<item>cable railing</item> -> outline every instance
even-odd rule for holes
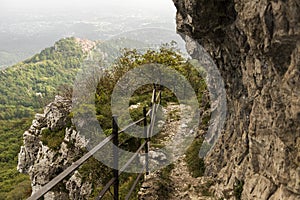
[[[154,126],[156,118],[157,111],[161,100],[161,91],[159,91],[157,96],[157,90],[155,84],[152,94],[150,109],[147,111],[146,107],[143,108],[143,117],[136,121],[123,128],[122,130],[118,130],[117,117],[115,116],[112,117],[112,122],[113,130],[111,135],[107,137],[101,142],[88,152],[57,176],[54,178],[31,196],[26,200],[37,200],[42,197],[48,192],[52,189],[58,184],[65,178],[76,170],[98,151],[102,149],[107,144],[112,141],[114,145],[113,150],[113,177],[106,184],[98,195],[97,194],[96,200],[101,200],[110,188],[112,185],[114,189],[113,196],[114,200],[119,200],[119,178],[120,176],[132,162],[136,159],[140,152],[144,149],[145,155],[145,164],[142,173],[139,173],[130,189],[125,198],[126,200],[130,199],[131,196],[135,188],[143,174],[149,175],[149,145],[150,139],[153,134]],[[120,146],[119,139],[119,134],[121,134],[131,127],[140,123],[143,122],[144,129],[143,132],[145,140],[138,149],[133,155],[119,170],[119,164],[118,147]],[[151,117],[149,128],[147,128],[148,123],[147,120],[147,116]]]

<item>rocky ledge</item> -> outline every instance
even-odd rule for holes
[[[300,63],[300,5],[298,0],[262,0],[258,1],[240,0],[173,0],[177,9],[177,30],[183,34],[189,48],[193,48],[188,36],[195,40],[204,47],[214,60],[224,79],[228,103],[228,114],[225,128],[215,147],[206,158],[206,175],[215,178],[214,191],[216,197],[226,199],[291,200],[300,199]]]
[[[43,114],[36,114],[31,126],[23,135],[24,142],[19,154],[17,168],[19,172],[29,174],[32,185],[32,193],[35,192],[69,166],[82,155],[84,147],[86,146],[87,142],[83,136],[82,138],[72,125],[70,117],[71,105],[71,101],[59,96],[56,96],[54,102],[50,103],[45,109]],[[91,183],[83,181],[79,172],[77,171],[73,174],[50,192],[48,192],[43,198],[47,200],[68,199],[84,199],[89,196],[92,190],[92,186]]]

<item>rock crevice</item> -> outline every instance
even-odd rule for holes
[[[295,0],[265,0],[259,1],[237,0],[214,0],[210,1],[198,0],[173,0],[177,10],[177,27],[178,31],[186,41],[188,48],[192,48],[187,36],[192,38],[205,48],[214,60],[224,80],[228,103],[228,114],[225,128],[215,147],[206,158],[207,167],[206,175],[217,178],[214,187],[216,196],[226,198],[237,198],[235,180],[244,180],[241,199],[300,199],[300,145],[300,128],[299,123],[300,117],[300,50],[300,3]]]
[[[88,141],[77,132],[75,128],[71,124],[71,120],[69,116],[71,111],[71,101],[58,96],[56,96],[55,100],[46,107],[43,114],[37,114],[34,119],[30,128],[23,134],[24,144],[21,148],[18,158],[18,164],[17,168],[19,172],[29,174],[31,180],[32,192],[33,194],[37,191],[78,159],[78,156],[82,155]],[[83,181],[79,172],[75,170],[75,173],[69,178],[63,181],[52,190],[43,196],[47,200],[66,199],[86,199],[92,191],[92,184],[87,181]],[[56,134],[47,137],[47,135],[52,133]],[[58,138],[57,135],[61,135]]]

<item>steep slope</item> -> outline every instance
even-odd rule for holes
[[[95,67],[96,71],[102,68],[108,67],[121,56],[123,52],[123,48],[138,48],[146,51],[151,45],[139,41],[123,38],[113,39],[105,42],[91,41],[85,39],[73,38],[65,38],[55,43],[53,47],[47,48],[40,53],[31,58],[19,63],[0,72],[0,124],[4,126],[0,126],[0,172],[1,176],[0,183],[0,199],[19,199],[30,194],[30,182],[27,176],[19,174],[16,169],[18,152],[22,142],[22,133],[29,128],[35,112],[42,112],[42,108],[53,99],[56,94],[67,96],[73,95],[69,86],[73,87],[73,82],[78,72],[85,67]],[[110,116],[106,120],[110,126]]]
[[[293,0],[263,0],[259,1],[239,0],[214,0],[210,1],[198,0],[173,0],[177,9],[177,28],[186,40],[188,48],[193,49],[193,42],[188,38],[184,34],[194,39],[204,47],[213,58],[225,81],[228,101],[228,113],[226,125],[222,134],[213,150],[206,159],[206,174],[216,178],[214,189],[215,195],[220,198],[233,199],[270,199],[274,200],[281,199],[300,199],[300,191],[300,92],[300,6],[299,1]],[[196,57],[197,52],[190,51]]]
[[[80,158],[86,150],[84,145],[77,145],[78,141],[85,144],[84,138],[79,136],[85,134],[87,138],[94,134],[98,134],[97,129],[92,129],[90,122],[93,120],[84,114],[88,109],[92,108],[105,134],[108,135],[112,133],[111,120],[111,98],[115,85],[126,72],[144,64],[153,63],[163,64],[173,69],[178,71],[191,82],[191,86],[197,91],[196,98],[200,101],[204,99],[206,89],[206,85],[204,80],[195,69],[191,68],[191,62],[185,59],[176,49],[173,45],[168,46],[163,46],[158,50],[149,49],[141,53],[136,50],[127,50],[115,63],[112,68],[102,71],[104,75],[97,79],[97,85],[95,98],[91,105],[95,104],[96,110],[85,101],[79,107],[75,108],[70,113],[70,105],[71,101],[57,96],[54,102],[48,105],[42,114],[37,114],[30,128],[23,134],[24,144],[21,148],[19,158],[18,170],[23,173],[27,173],[30,175],[33,193],[48,182],[69,166],[72,162]],[[110,169],[104,167],[96,159],[92,158],[92,161],[87,163],[80,167],[78,171],[68,177],[46,195],[44,199],[57,199],[62,198],[77,199],[83,199],[96,197],[111,177]],[[130,116],[135,120],[142,118],[143,106],[149,107],[151,100],[153,85],[147,84],[135,91],[129,102],[129,104],[136,108],[130,109]],[[138,138],[132,137],[128,134],[120,134],[119,138],[120,148],[133,152],[137,151],[142,141]],[[127,194],[135,179],[136,174],[128,173],[124,173],[120,179],[120,198],[123,199]],[[168,101],[177,101],[174,93],[170,90],[160,86],[163,94],[161,105],[165,106]],[[73,118],[77,120],[77,127],[86,127],[85,122],[90,129],[86,129],[76,130],[71,120],[72,116],[81,115],[87,120],[80,120]],[[174,148],[174,152],[178,152],[178,146],[185,142],[183,137],[177,136],[173,139],[179,142]],[[119,116],[118,121],[127,123],[128,118]],[[89,138],[88,145],[92,145],[97,141],[93,138]],[[185,137],[190,134],[194,135],[197,132],[183,131]],[[185,121],[184,129],[191,124],[190,118],[189,121]],[[82,191],[79,189],[84,183],[86,190]],[[88,74],[86,79],[82,79],[88,83],[90,79]],[[133,79],[128,81],[128,86],[132,82],[138,79]],[[105,197],[110,199],[110,193],[108,192]],[[111,158],[104,150],[102,153]],[[69,181],[75,181],[70,187]],[[90,89],[89,86],[79,88]],[[207,107],[204,100],[202,106]],[[93,77],[100,74],[92,73]],[[186,113],[192,113],[190,108]],[[126,106],[119,108],[126,110]],[[198,125],[191,125],[196,129]],[[132,197],[136,199],[136,192]]]
[[[61,85],[71,84],[86,54],[88,49],[92,48],[94,42],[72,38],[68,38],[57,41],[53,47],[47,48],[33,57],[8,68],[0,72],[0,122],[1,126],[0,131],[0,172],[1,176],[0,181],[0,199],[19,199],[24,197],[30,195],[30,182],[29,177],[19,173],[16,169],[18,153],[22,142],[22,135],[25,130],[29,128],[35,111],[41,109],[49,100],[53,98]]]
[[[32,190],[33,193],[40,189],[43,185],[51,180],[75,161],[83,154],[87,141],[82,137],[79,134],[72,125],[70,116],[71,106],[71,101],[56,95],[55,100],[46,107],[43,114],[37,114],[30,128],[23,135],[24,142],[19,154],[18,171],[22,173],[26,173],[30,175]],[[77,171],[74,174],[53,190],[45,195],[44,199],[70,199],[87,198],[91,192],[92,183],[82,180],[82,174]]]
[[[40,53],[35,55],[33,57],[6,69],[0,72],[0,101],[1,105],[0,109],[1,111],[0,120],[24,117],[28,117],[34,109],[44,106],[46,100],[52,99],[59,85],[71,83],[79,69],[85,55],[83,51],[83,46],[73,38],[66,38],[68,39],[63,39],[55,43],[54,47],[47,48]]]

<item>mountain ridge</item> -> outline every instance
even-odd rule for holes
[[[59,88],[60,84],[71,84],[81,64],[80,63],[83,59],[84,55],[81,45],[75,41],[75,38],[65,38],[55,43],[53,47],[47,48],[32,57],[0,71],[0,94],[1,92],[0,101],[0,165],[1,167],[0,172],[1,176],[0,183],[0,199],[13,199],[24,198],[30,195],[31,191],[30,180],[28,176],[21,174],[16,170],[18,153],[22,144],[22,138],[24,131],[29,128],[35,113],[39,111],[46,104],[51,101]],[[65,54],[70,53],[74,59],[65,60],[59,50],[66,50]],[[55,44],[57,47],[55,51]],[[52,56],[48,54],[51,52]]]

